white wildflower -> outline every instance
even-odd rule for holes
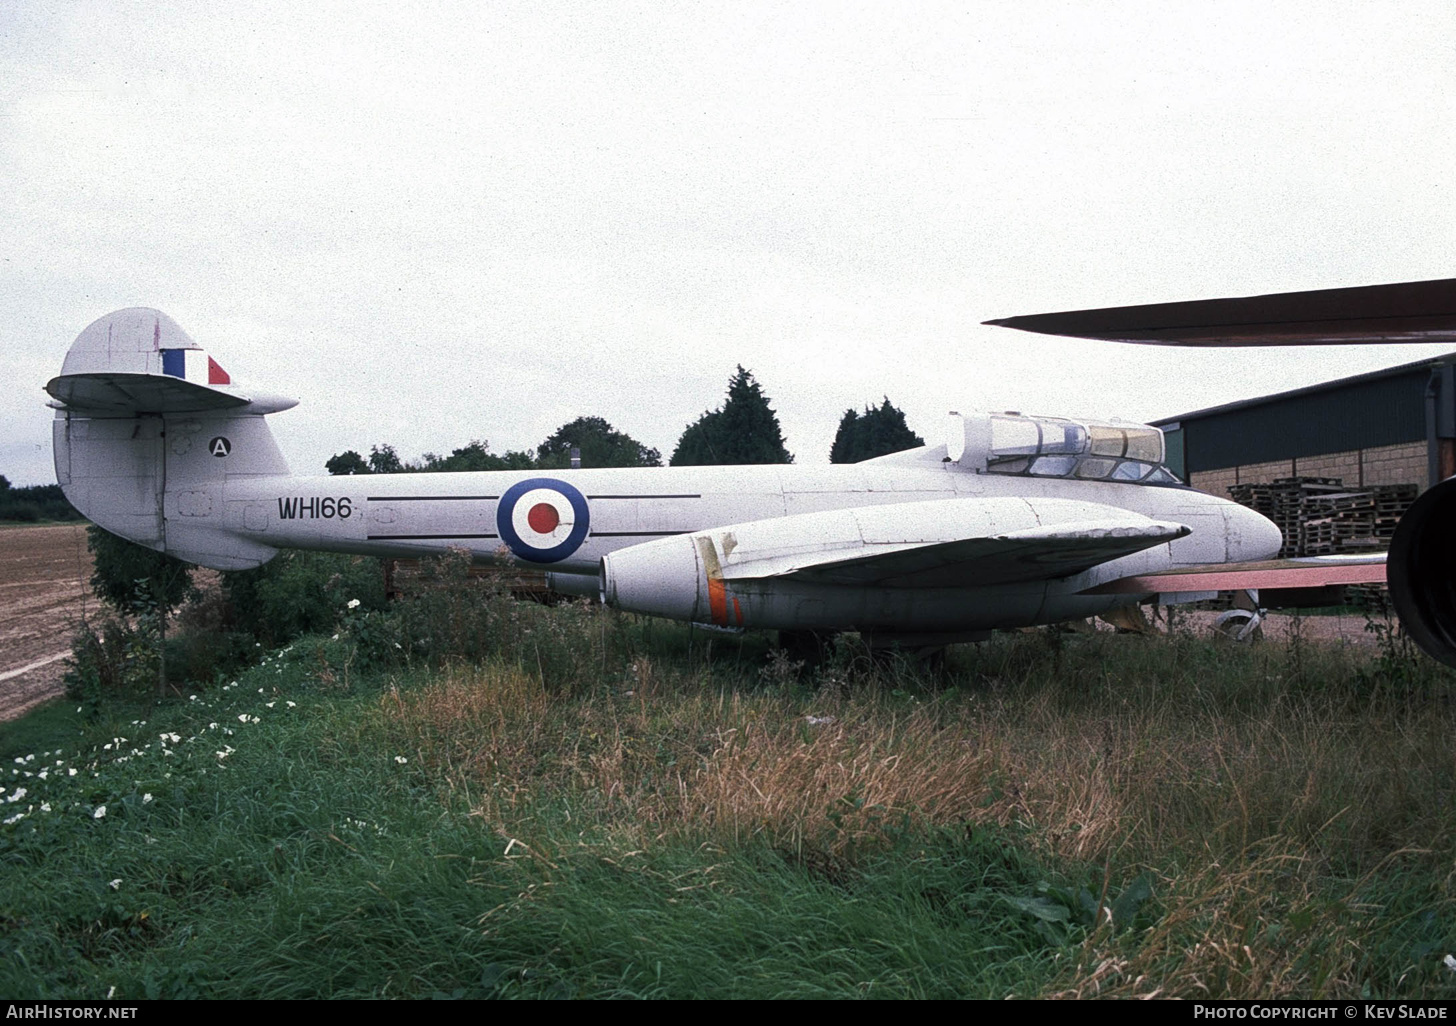
[[[356,598],[350,600],[347,604],[347,608],[352,609],[356,608],[362,603]]]
[[[402,765],[407,764],[408,761],[406,757],[402,756],[395,756],[394,761],[398,764]]]
[[[93,812],[93,819],[97,819],[104,818],[107,812],[107,808],[105,804],[97,806]]]
[[[2,821],[4,825],[12,825],[17,822],[25,816],[25,812],[20,812]]]
[[[153,801],[153,795],[149,792],[144,794],[142,798],[143,804],[147,804]]]
[[[292,701],[286,701],[286,706],[289,708],[296,708],[296,703]]]
[[[14,794],[6,798],[6,803],[12,803],[25,797],[28,792],[26,788],[20,786]]]
[[[40,807],[42,812],[49,813],[52,809],[50,802],[43,802]]]
[[[68,776],[73,777],[77,775],[78,771],[76,768],[73,767],[68,769]]]
[[[245,713],[243,714],[239,714],[238,719],[241,722],[245,724],[249,721],[249,715]]]
[[[272,708],[276,705],[276,700],[272,701],[265,703],[267,708]]]
[[[120,887],[123,881],[120,877],[110,880],[108,886],[113,890],[119,890]]]

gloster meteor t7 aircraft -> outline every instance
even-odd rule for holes
[[[70,501],[95,523],[125,538],[210,568],[256,567],[285,547],[411,558],[461,547],[482,561],[501,555],[550,571],[553,586],[630,611],[707,624],[797,632],[860,631],[872,642],[924,649],[983,636],[988,630],[1090,617],[1163,594],[1164,602],[1207,597],[1212,588],[1197,573],[1272,557],[1282,542],[1276,526],[1250,509],[1184,486],[1165,468],[1162,433],[1144,425],[1000,413],[950,416],[947,442],[853,465],[708,467],[301,477],[292,475],[264,420],[296,402],[241,387],[164,313],[135,307],[102,317],[79,334],[47,390],[55,401],[54,450],[57,477]]]

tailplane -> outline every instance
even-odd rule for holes
[[[241,389],[224,369],[165,314],[149,308],[130,308],[104,316],[87,327],[70,346],[60,375],[45,385],[57,413],[52,432],[57,479],[70,502],[93,523],[135,542],[214,569],[244,569],[265,563],[277,550],[228,531],[233,512],[228,505],[228,482],[289,474],[288,467],[265,422],[264,415],[297,405],[295,400]]]

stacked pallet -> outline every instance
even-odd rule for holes
[[[1347,490],[1339,478],[1290,477],[1263,484],[1240,484],[1229,488],[1230,498],[1266,516],[1278,526],[1285,540],[1278,557],[1367,552],[1386,548],[1400,517],[1419,494],[1416,485],[1375,486],[1359,490]]]
[[[1378,541],[1375,536],[1375,500],[1371,492],[1333,492],[1308,495],[1303,498],[1299,540],[1299,555],[1327,555],[1341,552],[1368,551],[1377,547]]]
[[[1234,485],[1229,490],[1230,498],[1268,517],[1280,530],[1285,542],[1278,554],[1280,558],[1302,554],[1303,528],[1306,518],[1305,500],[1309,497],[1341,493],[1345,490],[1340,479],[1306,477],[1280,478],[1268,483]]]
[[[1418,486],[1410,484],[1378,486],[1371,488],[1376,506],[1375,523],[1375,535],[1387,546],[1400,518],[1420,494]]]

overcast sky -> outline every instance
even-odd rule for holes
[[[940,441],[945,410],[983,408],[1150,419],[1422,358],[1445,346],[1199,351],[1060,340],[980,326],[985,319],[1054,310],[1455,276],[1456,6],[1448,2],[844,3],[147,3],[13,1],[0,5],[0,471],[18,485],[54,482],[44,385],[84,326],[115,308],[152,305],[167,312],[243,384],[298,396],[301,406],[269,419],[296,473],[320,473],[331,453],[389,441],[407,458],[485,439],[494,452],[535,446],[567,419],[594,413],[668,456],[685,424],[720,402],[736,363],[752,370],[771,398],[798,461],[824,463],[842,411],[889,396],[928,440]]]

